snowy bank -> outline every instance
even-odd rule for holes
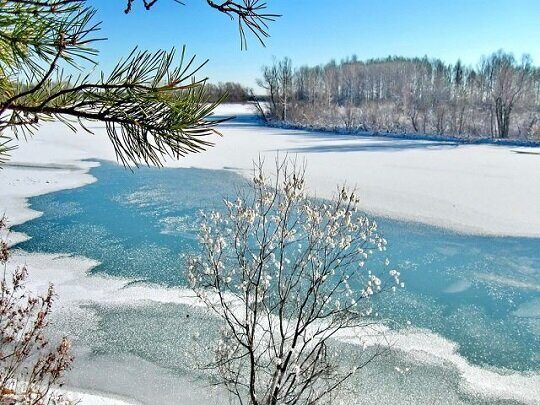
[[[203,153],[190,155],[178,161],[168,160],[165,165],[172,167],[194,167],[212,169],[231,169],[249,177],[253,160],[262,154],[271,165],[276,155],[296,155],[307,162],[307,179],[313,193],[321,197],[330,197],[340,183],[358,187],[362,208],[371,213],[396,219],[419,222],[468,233],[489,235],[538,237],[540,233],[540,158],[537,148],[483,144],[479,145],[468,145],[437,141],[404,139],[370,136],[357,136],[264,127],[251,118],[251,107],[246,105],[224,105],[215,114],[220,116],[237,115],[241,118],[221,126],[223,137],[213,136],[214,147]],[[114,152],[102,127],[94,125],[95,136],[81,132],[72,133],[58,123],[44,124],[37,135],[14,151],[11,164],[24,165],[62,164],[76,166],[84,171],[88,167],[81,167],[81,159],[94,159],[115,160]],[[0,175],[1,184],[36,181],[31,177],[15,180],[13,171],[22,168],[9,166]],[[8,207],[14,203],[1,196],[0,207]],[[82,183],[83,177],[72,181]],[[52,188],[44,185],[43,190]],[[13,222],[19,222],[11,216]]]

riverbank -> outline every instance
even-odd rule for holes
[[[275,128],[300,130],[314,132],[319,132],[337,135],[343,135],[375,137],[381,137],[393,139],[450,142],[467,145],[480,145],[478,144],[509,146],[516,147],[532,147],[536,148],[540,147],[540,140],[528,139],[504,138],[483,137],[459,136],[455,136],[439,134],[429,134],[398,132],[376,131],[367,131],[359,129],[348,129],[344,127],[328,126],[312,126],[283,121],[269,121],[264,122],[267,126]],[[535,153],[540,155],[540,151]]]
[[[253,161],[260,155],[271,165],[276,156],[293,155],[307,162],[307,178],[311,193],[324,198],[329,197],[336,191],[336,185],[344,183],[359,190],[362,209],[375,215],[438,226],[459,232],[482,235],[540,237],[540,206],[534,202],[540,201],[540,158],[536,148],[493,145],[466,145],[438,141],[395,139],[372,136],[339,135],[317,132],[272,128],[256,124],[250,105],[224,105],[215,113],[220,116],[236,115],[241,119],[221,125],[222,137],[217,136],[210,138],[216,145],[203,153],[190,155],[178,161],[168,160],[164,164],[169,167],[190,167],[233,170],[249,178]],[[56,122],[44,125],[38,134],[14,151],[11,164],[62,164],[73,165],[84,159],[115,160],[115,155],[102,127],[92,127],[95,136],[82,132],[72,133]],[[1,177],[9,177],[9,173],[20,168],[7,167]],[[0,197],[1,206],[10,206],[4,197]]]
[[[519,207],[504,205],[506,196],[502,187],[514,178],[515,174],[532,170],[534,181],[535,160],[512,160],[501,168],[495,165],[513,154],[500,154],[489,149],[459,150],[465,154],[463,166],[453,168],[448,166],[454,157],[447,156],[455,149],[449,149],[444,145],[419,146],[406,144],[395,150],[378,138],[369,139],[367,143],[348,138],[338,139],[325,135],[293,131],[279,131],[249,124],[240,120],[223,126],[224,139],[216,138],[217,146],[206,153],[191,156],[180,162],[166,162],[170,166],[202,167],[233,170],[249,177],[251,162],[260,153],[271,163],[275,156],[295,148],[334,146],[337,150],[330,152],[311,153],[301,152],[299,156],[307,158],[308,174],[315,186],[312,191],[322,197],[335,190],[335,184],[365,179],[363,183],[357,183],[362,196],[365,188],[374,188],[370,178],[380,176],[375,169],[368,173],[354,171],[364,164],[356,159],[366,159],[372,164],[378,164],[378,169],[403,172],[403,181],[410,182],[413,176],[420,185],[432,176],[440,176],[437,166],[437,157],[443,161],[444,177],[449,180],[445,186],[451,191],[471,175],[474,181],[465,182],[466,192],[475,194],[479,179],[485,179],[489,184],[486,191],[496,196],[496,201],[510,220],[519,217]],[[103,135],[70,134],[57,125],[48,125],[40,134],[16,151],[10,163],[0,174],[0,183],[7,191],[0,198],[0,207],[5,207],[11,225],[27,221],[41,214],[28,207],[27,197],[88,184],[96,180],[87,171],[96,164],[85,160],[95,158],[110,160],[115,157],[112,149]],[[143,301],[179,304],[193,302],[178,290],[127,286],[130,280],[101,277],[88,277],[87,273],[96,263],[87,259],[59,254],[55,255],[30,254],[18,251],[12,264],[27,263],[35,276],[32,289],[43,290],[49,281],[54,281],[60,297],[58,304],[67,310],[75,302],[139,305]],[[453,344],[435,336],[420,332],[403,341],[403,350],[426,357],[424,349],[430,346],[434,362],[447,361],[454,364],[474,391],[489,392],[523,401],[533,398],[538,389],[538,377],[519,374],[502,375],[472,366],[456,353],[457,348]],[[94,367],[93,375],[104,392],[110,392],[105,385],[115,383],[106,376],[99,376],[100,370],[95,359],[79,353],[77,357],[82,367]],[[419,209],[427,206],[421,195],[429,191],[424,184],[419,190],[410,190],[401,197],[396,193],[397,202],[411,203],[414,198],[418,198]],[[113,364],[107,363],[102,366],[123,371],[133,368],[130,359]],[[248,110],[242,106],[225,106],[220,113],[225,114],[243,113],[248,118]],[[528,183],[518,183],[513,188],[521,199],[530,191],[533,199],[536,191],[532,183],[532,191],[522,187]],[[495,226],[491,223],[482,224],[478,233],[495,232],[504,223],[495,221]],[[189,382],[175,389],[179,392],[188,392],[185,404],[197,397],[198,393],[189,390]],[[519,222],[514,232],[536,231],[534,214],[530,229]],[[407,169],[403,162],[416,156],[419,167]],[[507,177],[498,178],[490,172],[504,170],[510,171]],[[440,196],[442,207],[453,202],[444,199],[454,194],[450,192]],[[10,236],[13,242],[22,240],[26,235],[16,234]],[[426,165],[423,158],[432,163],[432,171],[424,173]],[[379,196],[388,193],[389,184],[381,184],[382,191]],[[438,226],[446,226],[435,216],[431,216]],[[119,393],[129,398],[130,387]],[[352,146],[369,149],[347,151]],[[387,183],[391,181],[386,173],[383,177]],[[407,215],[404,208],[398,215]],[[458,225],[461,217],[454,216]],[[88,405],[101,402],[82,402]],[[463,198],[456,202],[463,205]],[[368,147],[382,149],[372,151]],[[481,160],[485,153],[486,162]]]

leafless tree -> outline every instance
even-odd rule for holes
[[[288,111],[290,99],[292,98],[292,82],[293,78],[292,63],[289,58],[285,58],[278,63],[278,76],[280,85],[279,88],[281,89],[280,94],[281,114],[281,118],[283,121],[287,121],[288,117],[287,113]]]
[[[292,63],[289,58],[284,58],[283,60],[275,62],[272,66],[263,67],[263,77],[257,81],[259,86],[267,90],[269,98],[269,110],[267,114],[270,118],[274,118],[283,121],[287,121],[290,102],[293,96],[293,76]]]
[[[240,403],[257,404],[309,404],[326,403],[337,395],[342,384],[387,347],[374,342],[372,351],[360,352],[359,359],[353,359],[354,367],[345,367],[339,362],[333,341],[344,334],[360,337],[367,332],[376,336],[374,324],[378,321],[372,312],[372,296],[403,285],[396,270],[390,270],[388,260],[375,254],[386,250],[387,241],[378,233],[376,222],[357,212],[358,196],[342,187],[332,201],[311,200],[306,196],[304,170],[293,163],[285,161],[276,165],[276,173],[271,177],[266,177],[262,161],[255,166],[252,186],[233,201],[225,200],[225,210],[203,214],[200,237],[202,248],[200,255],[188,257],[187,276],[191,287],[199,298],[222,320],[223,327],[215,358],[209,367],[217,371],[217,383],[222,384]]]
[[[261,87],[266,90],[269,98],[269,111],[267,115],[271,118],[278,118],[279,83],[279,74],[278,67],[275,63],[271,66],[267,66],[263,67],[262,71],[263,75],[262,79],[257,79],[257,84]]]
[[[508,138],[510,131],[510,122],[513,109],[523,93],[524,88],[530,84],[531,74],[531,65],[530,58],[524,56],[521,65],[518,66],[513,56],[499,51],[483,61],[483,69],[487,78],[488,78],[491,91],[491,96],[493,100],[497,131],[499,138]]]

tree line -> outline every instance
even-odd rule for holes
[[[232,103],[239,103],[251,101],[254,98],[252,89],[235,82],[219,82],[218,84],[208,83],[205,86],[208,100],[212,102],[217,102],[221,100]]]
[[[466,66],[459,60],[454,64],[446,64],[439,59],[392,57],[360,61],[354,56],[338,63],[332,61],[326,65],[304,66],[294,69],[290,59],[286,58],[262,69],[262,76],[258,81],[259,86],[265,89],[268,96],[266,118],[305,126],[323,128],[342,128],[352,131],[373,131],[397,133],[413,133],[448,135],[463,137],[478,137],[540,139],[540,68],[534,66],[530,57],[525,55],[519,60],[509,53],[499,51],[481,59],[476,67]]]

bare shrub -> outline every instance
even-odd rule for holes
[[[51,312],[54,296],[52,284],[44,295],[34,296],[25,289],[25,283],[28,275],[26,266],[19,267],[12,272],[8,271],[9,247],[5,240],[0,240],[0,263],[3,267],[3,273],[0,285],[0,405],[15,404],[33,405],[50,404],[66,404],[70,402],[54,389],[60,385],[62,376],[69,367],[72,361],[69,341],[64,337],[55,347],[47,338],[48,319]],[[6,230],[6,221],[2,218],[0,222],[0,232]]]
[[[389,261],[375,253],[385,251],[387,242],[378,232],[376,223],[357,211],[358,198],[355,193],[342,188],[332,201],[318,201],[306,197],[304,170],[289,162],[276,165],[277,173],[271,178],[265,175],[262,162],[255,166],[253,184],[248,192],[239,192],[236,201],[225,200],[225,209],[204,214],[200,232],[201,254],[188,257],[187,276],[191,287],[199,298],[222,320],[223,327],[214,360],[209,367],[216,371],[216,382],[223,385],[240,403],[259,404],[312,404],[329,402],[337,395],[344,382],[387,347],[376,342],[364,352],[359,347],[357,359],[347,359],[353,366],[342,366],[335,343],[337,337],[363,336],[368,329],[374,335],[378,320],[372,313],[373,296],[402,285],[399,272],[388,269]]]

